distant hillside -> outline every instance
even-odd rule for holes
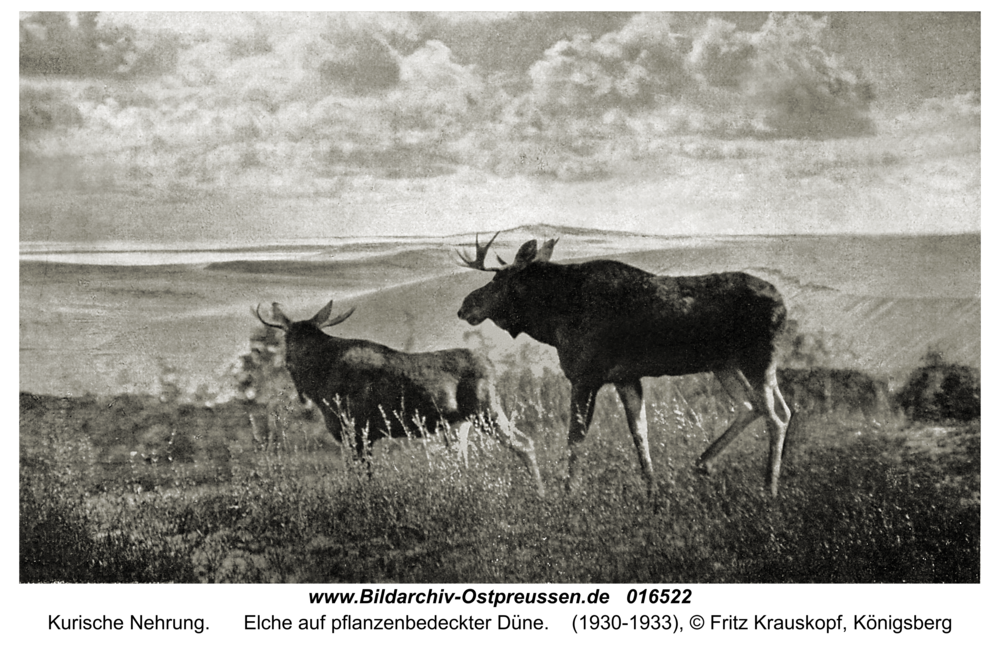
[[[547,238],[575,237],[597,239],[612,237],[623,238],[656,238],[663,239],[663,236],[642,234],[617,230],[550,225],[543,223],[536,223],[503,230],[501,234],[521,235],[538,238]]]
[[[538,365],[558,365],[552,349],[523,335],[515,341],[489,321],[473,328],[456,316],[465,295],[489,282],[493,274],[462,268],[456,250],[471,251],[475,236],[342,242],[309,247],[305,259],[293,249],[292,260],[230,261],[212,264],[113,266],[20,262],[20,390],[41,393],[92,393],[147,392],[156,388],[163,366],[171,366],[190,384],[214,384],[223,379],[259,324],[249,312],[259,303],[280,302],[291,317],[310,317],[332,298],[340,309],[357,306],[355,315],[330,332],[382,342],[397,348],[414,350],[487,345],[496,361],[523,348]],[[835,337],[849,347],[861,369],[903,379],[931,346],[942,351],[947,361],[981,366],[980,236],[661,238],[592,230],[537,226],[501,232],[493,249],[509,262],[525,240],[559,238],[552,261],[563,264],[595,258],[614,258],[657,274],[688,275],[733,270],[747,271],[776,284],[801,331]]]
[[[364,256],[347,260],[328,260],[328,254],[319,255],[309,260],[244,260],[217,262],[209,264],[205,267],[206,271],[255,274],[301,276],[331,275],[361,273],[369,273],[380,269],[393,268],[430,274],[432,269],[453,268],[456,264],[456,256],[453,250],[424,248],[398,251],[373,252]]]

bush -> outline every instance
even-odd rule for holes
[[[778,341],[779,350],[778,357],[778,365],[783,368],[806,369],[817,367],[849,366],[858,364],[859,357],[852,348],[850,342],[839,335],[825,331],[804,330],[797,319],[788,318]]]
[[[923,365],[913,371],[904,387],[897,395],[896,399],[899,406],[911,420],[917,421],[940,422],[946,420],[969,421],[980,418],[980,385],[978,372],[969,366],[947,363],[940,352],[932,349],[926,353],[923,359]]]

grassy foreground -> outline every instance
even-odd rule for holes
[[[326,437],[320,421],[291,415],[272,418],[275,437],[264,443],[249,421],[268,414],[242,404],[221,405],[212,410],[136,397],[65,399],[22,396],[20,423],[20,578],[22,582],[635,582],[978,582],[980,578],[980,423],[944,427],[909,424],[888,413],[877,421],[850,412],[798,417],[790,441],[778,499],[773,501],[762,490],[766,447],[764,425],[757,421],[725,454],[714,476],[697,476],[693,462],[732,417],[726,399],[710,376],[645,381],[653,461],[661,483],[657,502],[648,502],[622,409],[612,389],[602,389],[587,443],[586,479],[580,492],[563,492],[569,387],[563,376],[513,368],[502,374],[500,388],[506,409],[535,441],[549,496],[539,500],[519,460],[489,435],[472,434],[466,464],[457,445],[437,439],[378,443],[372,478]]]

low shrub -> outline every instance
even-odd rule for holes
[[[910,419],[916,421],[939,422],[950,420],[966,422],[980,418],[980,382],[978,372],[971,367],[946,362],[939,351],[931,350],[923,357],[923,364],[911,373],[905,385],[896,396],[896,402]]]

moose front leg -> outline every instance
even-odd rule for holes
[[[571,407],[568,438],[569,456],[567,491],[574,491],[579,487],[582,477],[580,464],[581,452],[580,444],[584,439],[591,423],[594,411],[597,388],[573,384],[571,392]]]

